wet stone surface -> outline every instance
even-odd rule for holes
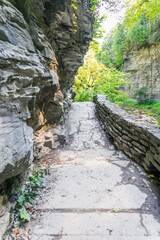
[[[133,240],[160,240],[160,210],[159,201],[160,197],[158,188],[152,183],[151,179],[140,167],[121,152],[116,150],[106,137],[95,116],[94,109],[94,103],[74,103],[68,115],[66,125],[68,136],[68,143],[63,148],[55,150],[47,157],[50,162],[51,168],[51,174],[46,178],[45,188],[43,188],[37,201],[37,206],[38,210],[33,214],[31,222],[28,225],[26,230],[29,234],[31,240]]]

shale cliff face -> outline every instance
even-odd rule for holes
[[[148,99],[156,99],[160,100],[160,48],[160,43],[155,44],[149,47],[143,48],[138,51],[139,50],[134,50],[125,56],[124,57],[123,71],[126,72],[130,73],[131,75],[127,81],[131,82],[132,86],[125,90],[132,98],[134,91],[144,86],[147,86],[148,92],[147,90],[147,95]]]
[[[0,240],[9,223],[12,204],[8,199],[8,185],[10,190],[18,175],[25,171],[32,161],[33,156],[34,136],[34,132],[46,123],[56,124],[70,104],[74,94],[72,87],[78,68],[82,65],[84,55],[88,49],[89,43],[92,38],[92,16],[89,9],[89,0],[78,0],[76,4],[78,9],[71,7],[72,2],[68,0],[0,0]]]
[[[14,0],[12,1],[0,0],[0,97],[0,184],[9,178],[16,176],[24,171],[31,162],[33,154],[34,135],[34,131],[46,123],[53,123],[58,122],[64,111],[69,105],[74,93],[72,86],[74,82],[74,77],[83,61],[83,57],[87,50],[92,36],[92,18],[89,8],[88,0],[77,0],[77,9],[72,8],[70,0]]]

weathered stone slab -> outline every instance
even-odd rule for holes
[[[151,215],[134,213],[127,214],[121,213],[86,213],[80,214],[76,213],[52,213],[46,212],[48,213],[41,213],[41,219],[39,219],[39,223],[32,230],[32,235],[57,235],[84,236],[93,238],[94,236],[99,237],[105,237],[109,236],[116,237],[124,237],[126,238],[131,236],[135,238],[138,237],[142,237],[150,236],[159,237],[160,225]],[[152,222],[152,227],[150,226]]]
[[[55,236],[55,240],[56,238],[56,237],[61,239],[62,240],[93,240],[93,236],[94,238],[94,240],[135,240],[135,236],[114,236],[98,235],[94,235],[90,236],[86,235],[87,236],[81,235],[70,235],[66,236],[58,235],[60,236]],[[159,240],[159,236],[153,236],[155,237],[149,236],[136,236],[136,240]],[[53,240],[53,236],[49,237],[48,235],[45,235],[41,236],[35,236],[31,239],[34,240]]]
[[[68,130],[70,142],[62,149],[58,149],[48,156],[51,163],[51,174],[47,178],[46,187],[41,192],[40,198],[37,199],[37,205],[38,211],[33,216],[32,220],[25,231],[29,232],[31,240],[50,240],[54,239],[73,240],[159,240],[160,235],[159,210],[159,194],[154,192],[154,188],[150,182],[148,177],[138,165],[129,159],[123,152],[116,150],[114,146],[108,141],[98,122],[93,114],[94,110],[94,103],[74,103],[68,117],[66,124]],[[95,145],[95,138],[88,135],[88,130],[97,135],[96,139],[97,143]],[[71,136],[70,131],[77,129]],[[80,143],[85,140],[88,145]],[[87,131],[86,124],[90,125]],[[88,116],[93,116],[92,121]],[[81,110],[83,114],[78,114]],[[78,117],[76,120],[76,111]]]

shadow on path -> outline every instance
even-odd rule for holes
[[[31,229],[30,234],[30,240],[133,240],[160,240],[160,218],[159,195],[158,191],[147,174],[135,163],[129,159],[121,152],[116,150],[114,146],[109,142],[100,126],[99,122],[95,116],[93,103],[74,103],[69,113],[66,121],[66,125],[68,136],[68,143],[64,148],[55,150],[50,156],[51,166],[51,174],[47,179],[47,187],[43,189],[37,203],[38,211],[30,223],[27,228]]]

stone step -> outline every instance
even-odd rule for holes
[[[52,236],[56,236],[65,235],[62,239],[67,240],[74,239],[73,235],[78,239],[91,239],[95,240],[106,239],[118,239],[132,239],[137,240],[138,236],[141,240],[148,236],[152,236],[152,238],[147,238],[151,240],[151,239],[155,238],[160,239],[160,224],[156,220],[151,214],[129,213],[77,213],[58,213],[42,212],[37,218],[37,223],[35,227],[31,229],[31,233],[34,237],[38,235],[40,236],[45,235],[49,237]],[[60,237],[56,239],[61,239]],[[45,240],[48,238],[44,238]],[[31,234],[31,240],[32,236]],[[79,237],[82,236],[82,238]]]
[[[53,236],[44,235],[42,236],[35,236],[31,239],[34,240],[159,240],[160,238],[160,237],[154,236],[113,236],[97,235],[91,236],[77,235],[73,235],[61,236],[63,235]]]

